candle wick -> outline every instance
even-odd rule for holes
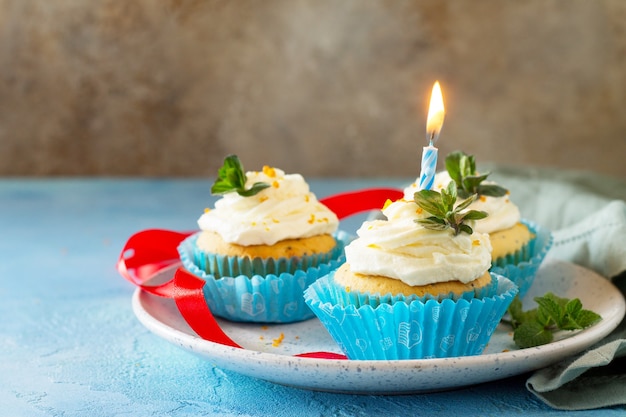
[[[432,147],[438,136],[434,130],[430,132],[427,139],[429,140],[429,146],[431,146]]]

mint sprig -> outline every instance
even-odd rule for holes
[[[508,311],[511,317],[511,324],[514,330],[513,338],[518,347],[525,348],[547,344],[553,341],[555,332],[559,330],[582,330],[596,323],[601,320],[601,316],[590,310],[583,309],[582,302],[577,298],[573,299],[561,298],[548,291],[543,297],[534,297],[539,307],[523,312],[521,300],[517,296],[509,307]]]
[[[247,197],[255,195],[262,190],[269,187],[271,185],[264,182],[255,182],[250,189],[246,189],[245,186],[247,179],[243,166],[236,155],[229,155],[225,158],[223,166],[218,169],[218,177],[211,188],[211,193],[215,195],[221,195],[236,191],[240,196]]]
[[[415,221],[428,229],[435,230],[444,230],[448,228],[452,228],[455,236],[462,232],[467,233],[471,235],[473,232],[472,228],[463,222],[470,220],[478,220],[487,217],[487,213],[483,211],[471,210],[461,213],[461,211],[467,208],[478,197],[474,195],[462,201],[455,208],[455,203],[457,199],[457,188],[455,183],[451,181],[446,188],[441,190],[441,193],[431,190],[420,190],[414,194],[414,199],[418,206],[433,216],[423,219],[416,219]]]
[[[473,194],[495,197],[500,197],[506,194],[508,190],[496,184],[481,184],[491,173],[479,174],[476,170],[475,156],[466,154],[461,151],[456,151],[447,155],[445,162],[446,169],[451,178],[457,185],[459,197],[466,198]]]

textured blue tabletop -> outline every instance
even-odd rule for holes
[[[210,363],[172,345],[146,330],[135,317],[130,306],[134,287],[119,276],[115,268],[117,256],[130,235],[142,229],[157,228],[192,231],[202,210],[213,203],[208,180],[66,180],[5,179],[0,181],[0,379],[0,415],[7,416],[229,416],[362,416],[375,415],[398,416],[429,416],[461,414],[465,416],[560,415],[569,413],[550,409],[525,389],[526,375],[447,392],[401,396],[361,396],[307,391],[273,384],[221,370]],[[338,192],[379,185],[400,185],[399,180],[310,181],[312,190],[320,197]],[[624,409],[605,409],[573,414],[601,416],[624,416]],[[353,231],[362,219],[356,217],[341,227]]]

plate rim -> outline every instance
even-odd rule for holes
[[[477,355],[448,358],[393,360],[363,360],[329,359],[293,356],[286,354],[266,352],[243,348],[237,348],[206,340],[163,322],[153,315],[144,307],[142,299],[150,298],[162,303],[173,303],[173,300],[153,295],[138,288],[134,291],[132,298],[132,309],[138,320],[151,332],[165,340],[206,359],[211,359],[217,367],[252,377],[280,384],[321,391],[372,394],[400,394],[438,391],[457,388],[478,383],[496,380],[535,370],[556,362],[550,359],[550,353],[563,352],[563,357],[571,356],[581,352],[604,338],[618,326],[626,313],[626,300],[617,287],[608,279],[587,268],[568,262],[549,258],[547,262],[557,262],[582,269],[605,284],[617,297],[619,304],[612,306],[616,311],[608,322],[604,319],[597,324],[561,340],[537,347]],[[541,355],[546,356],[545,360],[537,360],[533,366],[517,366],[493,378],[479,378],[467,384],[462,381],[433,389],[422,388],[390,391],[382,390],[346,390],[316,386],[313,380],[303,384],[297,384],[286,382],[281,378],[269,373],[264,377],[241,371],[238,366],[229,366],[229,363],[236,363],[236,359],[253,359],[259,363],[265,363],[275,365],[281,364],[291,366],[297,365],[324,370],[335,370],[339,368],[346,372],[361,372],[365,369],[391,368],[395,372],[433,369],[449,366],[450,361],[461,362],[464,367],[471,370],[480,368],[484,363],[500,363],[510,365],[518,365],[531,357],[535,359]]]

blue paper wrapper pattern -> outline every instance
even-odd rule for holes
[[[427,294],[423,296],[398,294],[395,295],[390,293],[384,294],[355,291],[347,291],[340,285],[334,283],[328,289],[331,298],[335,303],[345,305],[353,305],[357,308],[361,306],[368,305],[375,308],[382,304],[391,304],[401,301],[408,304],[416,300],[425,303],[430,300],[434,300],[439,301],[445,299],[451,299],[455,301],[462,299],[470,300],[474,298],[479,298],[490,297],[496,294],[497,290],[497,281],[492,275],[491,284],[458,294],[454,293],[440,294]]]
[[[376,306],[347,304],[336,300],[337,292],[342,289],[333,282],[334,271],[327,276],[319,279],[305,291],[305,300],[349,359],[356,360],[388,360],[421,359],[477,355],[483,351],[518,290],[510,280],[496,274],[491,274],[496,284],[496,293],[489,297],[475,298],[414,300],[407,302],[401,299],[393,299],[388,303],[382,303]]]
[[[257,274],[247,275],[223,276],[217,277],[196,266],[195,259],[197,234],[190,236],[179,245],[178,249],[183,266],[190,272],[203,279],[205,283],[203,290],[208,307],[214,315],[233,321],[268,323],[286,323],[300,321],[314,317],[313,313],[303,300],[303,291],[318,279],[328,274],[340,266],[345,260],[342,250],[352,237],[341,231],[334,236],[337,242],[335,249],[328,254],[326,262],[317,262],[315,266],[299,269],[292,273],[286,272],[276,274],[270,273],[263,275]]]
[[[271,274],[278,275],[286,272],[292,274],[300,270],[307,270],[308,268],[327,263],[333,259],[337,259],[343,247],[338,244],[334,249],[328,252],[289,258],[266,258],[268,259],[232,256],[228,256],[207,252],[199,248],[196,244],[199,232],[186,239],[192,244],[185,247],[188,258],[197,268],[217,278],[224,277],[235,277],[241,275],[251,277],[255,275],[265,276]]]
[[[535,236],[520,250],[505,257],[501,257],[492,261],[492,267],[490,271],[503,276],[511,280],[519,289],[519,295],[521,299],[524,296],[533,283],[539,267],[553,243],[553,237],[551,232],[547,229],[527,220],[521,220]]]

